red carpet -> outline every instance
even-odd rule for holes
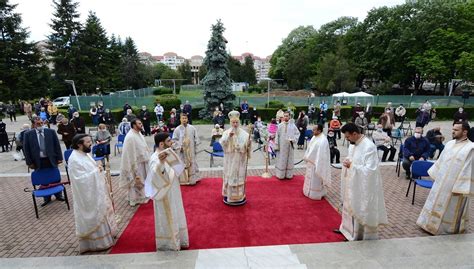
[[[203,180],[195,186],[181,186],[189,233],[190,249],[197,249],[254,246],[292,244],[331,242],[342,241],[343,237],[331,231],[339,226],[341,218],[336,211],[326,200],[314,201],[307,198],[302,194],[304,176],[295,176],[293,180],[285,181],[280,181],[274,178],[270,179],[265,179],[258,177],[247,177],[247,204],[239,207],[229,207],[223,203],[221,195],[222,179],[213,178]],[[152,252],[156,250],[154,238],[154,224],[153,205],[151,201],[147,204],[141,205],[112,250],[111,254],[123,253]]]

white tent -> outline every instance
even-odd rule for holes
[[[373,95],[360,91],[358,92],[352,93],[347,96],[354,97],[373,97]]]
[[[339,93],[334,94],[331,96],[336,97],[342,97],[347,96],[345,97],[350,96],[350,94],[346,92],[341,92]]]

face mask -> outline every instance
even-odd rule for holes
[[[462,113],[463,111],[463,109],[459,109],[459,112]]]
[[[415,132],[414,137],[417,139],[421,138],[421,134],[420,133],[416,133]]]
[[[360,115],[360,118],[364,118],[365,116],[364,115]]]
[[[331,133],[328,134],[329,137],[333,137],[335,135]]]
[[[39,131],[43,131],[44,127],[42,126],[40,126],[35,128],[37,129],[35,130]]]
[[[79,118],[79,115],[76,115],[73,117],[78,118]]]
[[[170,115],[171,118],[174,118],[176,116],[174,115]]]

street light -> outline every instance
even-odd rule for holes
[[[77,93],[74,82],[73,80],[65,80],[65,82],[72,85],[73,89],[75,95],[79,110],[80,111],[82,110],[81,107],[77,94]]]
[[[270,85],[272,81],[281,81],[284,79],[278,79],[262,78],[264,79],[260,79],[264,81],[266,80],[268,82],[267,91],[267,107],[269,107],[270,95]]]

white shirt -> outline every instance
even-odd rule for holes
[[[164,110],[162,106],[161,105],[157,105],[154,109],[154,112],[157,114],[161,114],[159,115],[163,114]]]
[[[41,135],[39,131],[36,128],[37,139],[38,141],[38,145],[40,145],[40,135]],[[40,158],[45,158],[47,157],[45,153],[40,150]],[[43,138],[44,136],[44,128],[42,132]]]

